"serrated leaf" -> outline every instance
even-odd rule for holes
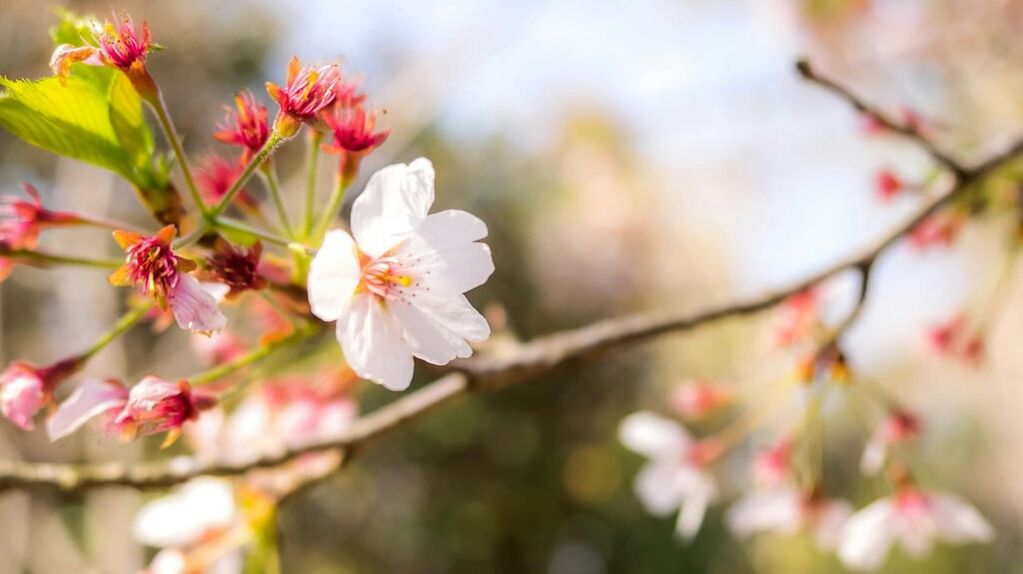
[[[119,174],[137,186],[152,185],[154,178],[153,159],[155,152],[152,134],[144,119],[141,100],[128,79],[117,70],[76,64],[64,85],[56,78],[15,81],[0,77],[0,85],[5,91],[0,94],[0,124],[23,140],[40,148],[107,168]]]

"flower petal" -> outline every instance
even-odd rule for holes
[[[895,511],[891,500],[883,499],[875,502],[853,515],[846,523],[838,549],[838,554],[843,563],[851,569],[866,570],[874,570],[881,566],[891,547],[895,532]]]
[[[653,459],[681,460],[691,442],[691,438],[687,431],[680,425],[671,420],[659,416],[649,412],[644,411],[631,414],[622,421],[619,427],[619,439],[623,445],[633,451]]]
[[[457,210],[447,210],[427,217],[396,251],[395,256],[421,281],[428,281],[431,286],[439,286],[449,291],[463,293],[484,283],[494,271],[492,255],[488,245],[473,242],[487,236],[487,226],[478,218],[466,212]]]
[[[218,308],[216,298],[201,285],[197,279],[190,275],[182,273],[168,295],[168,302],[177,323],[182,329],[203,333],[212,333],[220,330],[227,325],[227,319]]]
[[[938,534],[943,540],[953,543],[982,542],[990,542],[994,537],[994,529],[976,508],[955,496],[944,494],[933,495],[932,501],[934,521]]]
[[[47,422],[47,428],[51,441],[55,441],[75,431],[90,419],[109,410],[120,408],[127,402],[128,390],[114,382],[95,379],[86,379],[58,408],[54,414]]]
[[[486,340],[490,335],[491,331],[487,321],[468,301],[464,295],[453,293],[446,294],[438,290],[414,289],[415,297],[405,297],[405,302],[412,305],[431,321],[439,326],[464,339],[476,342]]]
[[[844,500],[833,500],[825,503],[817,512],[813,526],[813,531],[815,542],[820,549],[830,551],[836,547],[840,541],[843,528],[853,512],[852,506]]]
[[[662,460],[652,462],[643,467],[637,475],[634,484],[634,492],[648,513],[658,516],[664,516],[678,510],[682,501],[682,493],[678,487],[676,476],[680,466],[672,461]]]
[[[800,494],[790,489],[754,492],[742,498],[730,507],[726,515],[726,522],[731,531],[738,537],[745,537],[756,533],[775,530],[790,533],[798,529],[801,517]]]
[[[308,293],[312,313],[324,321],[336,321],[353,295],[360,279],[361,274],[356,245],[351,237],[344,230],[335,230],[326,234],[324,242],[311,263],[308,279]]]
[[[197,542],[211,531],[227,528],[233,522],[235,515],[234,493],[230,483],[223,479],[201,477],[190,481],[170,495],[157,499],[145,505],[139,510],[132,527],[133,536],[141,543],[155,547],[184,546]]]
[[[403,337],[415,356],[435,365],[445,365],[457,357],[470,357],[473,351],[465,339],[433,320],[416,307],[404,301],[390,301],[388,307],[403,329]]]
[[[371,177],[364,191],[353,203],[351,220],[353,235],[361,250],[372,257],[378,257],[393,247],[424,220],[434,200],[434,171],[431,162],[423,157],[408,164],[395,164],[381,169]]]
[[[404,390],[410,384],[413,372],[413,362],[411,350],[403,338],[401,327],[376,298],[368,293],[362,293],[352,298],[338,321],[336,333],[349,366],[361,377],[381,384],[391,390]]]
[[[709,477],[701,476],[699,480],[685,491],[681,508],[676,523],[676,533],[685,541],[691,541],[699,530],[705,516],[708,505],[717,495],[716,487]]]

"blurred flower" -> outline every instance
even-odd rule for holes
[[[320,111],[334,102],[337,95],[336,89],[341,82],[340,69],[335,65],[323,66],[318,68],[310,67],[303,67],[296,56],[289,61],[286,84],[283,88],[272,82],[266,82],[267,93],[280,105],[280,110],[273,128],[287,138],[297,133],[299,122],[312,121]]]
[[[901,179],[890,169],[885,168],[878,171],[875,176],[875,188],[879,197],[883,201],[889,201],[893,199],[906,189],[906,186]]]
[[[968,219],[968,215],[965,211],[958,209],[945,209],[927,217],[912,230],[909,236],[909,241],[912,246],[920,250],[938,246],[948,247],[955,241]]]
[[[775,331],[775,340],[778,345],[784,347],[791,346],[812,334],[819,322],[819,307],[820,299],[818,289],[810,288],[799,292],[787,298],[782,304],[776,316]]]
[[[704,417],[732,403],[735,395],[733,389],[725,388],[720,384],[707,381],[695,381],[677,385],[672,392],[670,402],[675,411],[686,418],[697,419]]]
[[[213,253],[208,257],[206,265],[208,271],[218,282],[230,287],[226,297],[231,300],[247,290],[260,290],[266,287],[268,283],[259,271],[262,251],[262,245],[259,241],[251,247],[245,248],[234,246],[222,238],[218,238],[214,246]]]
[[[34,430],[33,418],[42,407],[53,402],[52,394],[55,387],[69,376],[80,369],[83,363],[81,357],[73,357],[45,367],[37,367],[25,361],[12,361],[0,375],[0,412],[13,423],[24,430]]]
[[[30,201],[11,196],[0,197],[0,239],[13,248],[32,248],[36,245],[38,236],[43,229],[47,227],[62,225],[72,225],[86,222],[82,217],[74,213],[49,210],[43,207],[40,195],[34,186],[28,183],[23,183],[22,187],[30,197]]]
[[[218,310],[216,297],[202,286],[196,278],[186,272],[195,268],[194,262],[175,255],[172,248],[172,241],[176,233],[175,226],[167,225],[154,236],[147,236],[125,231],[114,231],[114,238],[127,253],[127,262],[110,276],[110,283],[116,286],[134,286],[155,299],[162,309],[170,308],[179,326],[185,329],[208,334],[221,329],[227,324],[227,318]]]
[[[184,423],[196,419],[201,411],[212,407],[216,401],[210,396],[193,394],[187,382],[170,383],[153,376],[148,376],[129,390],[118,381],[108,380],[86,379],[79,388],[62,403],[47,423],[51,440],[57,440],[75,431],[93,417],[105,414],[108,429],[126,439],[132,439],[139,435],[149,435],[169,432],[164,446],[173,442],[179,434]]]
[[[211,366],[234,361],[246,353],[246,347],[237,335],[226,329],[209,336],[194,336],[190,339],[193,350],[201,362]]]
[[[849,520],[841,536],[838,552],[840,558],[850,569],[875,570],[881,566],[892,545],[897,542],[913,557],[922,557],[930,552],[936,539],[955,544],[992,541],[994,534],[993,528],[974,507],[952,495],[926,492],[905,486],[892,498],[880,499],[854,514]]]
[[[676,531],[684,540],[692,540],[701,526],[708,505],[717,495],[717,485],[705,468],[721,453],[714,443],[694,441],[684,427],[672,421],[649,412],[637,412],[626,417],[619,426],[619,438],[624,446],[651,459],[636,477],[635,488],[636,495],[651,514],[666,515],[678,510]]]
[[[220,202],[244,170],[242,163],[225,158],[217,154],[210,153],[203,157],[200,161],[196,175],[196,181],[204,201],[210,206]],[[257,209],[258,203],[244,187],[237,194],[234,203],[242,208],[250,210]]]
[[[46,402],[49,391],[45,379],[45,375],[38,369],[25,362],[15,361],[0,375],[0,412],[14,424],[25,430],[34,430],[33,418]]]
[[[788,477],[791,469],[791,456],[794,443],[790,437],[785,437],[775,445],[757,454],[753,461],[752,468],[753,478],[756,483],[765,487],[777,487],[782,485]]]
[[[491,332],[485,319],[470,305],[463,293],[484,283],[494,269],[489,247],[476,241],[488,235],[485,223],[464,211],[450,210],[430,215],[426,214],[434,201],[434,169],[428,159],[420,158],[408,165],[396,164],[376,172],[353,205],[351,221],[354,239],[341,229],[330,232],[311,264],[308,282],[311,311],[323,321],[337,321],[337,336],[349,365],[359,376],[379,383],[392,390],[403,390],[410,384],[413,372],[413,355],[438,366],[473,353],[468,341],[484,341]]]
[[[948,320],[929,329],[926,335],[927,344],[931,351],[937,355],[962,360],[969,363],[978,363],[983,359],[984,345],[982,335],[969,326],[965,315],[960,313],[955,315]]]
[[[851,504],[841,500],[825,500],[793,488],[784,488],[750,493],[731,506],[726,515],[726,522],[736,536],[745,537],[761,532],[776,531],[785,534],[793,534],[801,530],[811,533],[818,547],[823,550],[831,550],[837,546],[843,527],[853,511]]]
[[[149,502],[138,511],[132,526],[132,533],[135,539],[145,545],[161,548],[146,571],[149,574],[187,574],[205,572],[237,572],[241,570],[242,557],[238,542],[234,541],[233,530],[246,529],[235,500],[234,491],[229,480],[209,477],[200,477],[190,481],[168,495]]]
[[[214,133],[214,137],[219,141],[226,144],[244,147],[241,163],[246,165],[251,159],[265,144],[269,137],[269,128],[267,108],[256,100],[253,94],[246,90],[235,97],[236,110],[228,109],[226,119],[217,126],[218,131]]]
[[[63,44],[56,47],[49,61],[49,66],[53,72],[62,82],[66,81],[67,76],[69,75],[71,66],[76,63],[82,63],[94,66],[102,66],[104,63],[100,50],[92,46],[75,46],[68,44]]]
[[[873,433],[863,452],[860,463],[861,472],[870,475],[876,474],[881,470],[888,455],[889,448],[894,445],[914,440],[920,434],[920,422],[914,415],[900,409],[893,409]]]

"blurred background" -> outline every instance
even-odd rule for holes
[[[348,73],[359,75],[392,135],[361,172],[426,154],[437,166],[438,206],[464,208],[487,220],[498,272],[470,297],[478,306],[504,305],[511,330],[523,339],[632,310],[705,308],[786,284],[876,240],[919,208],[912,198],[883,204],[873,188],[876,171],[891,168],[907,181],[924,181],[931,171],[927,157],[899,139],[868,137],[846,104],[797,79],[792,63],[799,55],[891,111],[907,106],[929,121],[937,139],[966,159],[983,157],[1023,130],[1023,2],[1008,0],[570,0],[502,2],[322,1],[151,2],[122,0],[116,6],[151,24],[155,41],[168,48],[149,59],[192,154],[214,148],[211,130],[237,90],[250,87],[265,101],[264,80],[281,81],[292,54],[306,61],[340,61]],[[496,394],[464,398],[372,446],[347,471],[291,500],[278,517],[284,572],[548,572],[556,574],[616,572],[836,572],[841,565],[802,539],[767,536],[743,544],[726,532],[718,504],[695,541],[686,546],[674,537],[672,520],[649,517],[630,488],[641,459],[618,445],[615,428],[623,416],[640,408],[663,411],[672,386],[698,376],[751,388],[772,383],[791,359],[764,343],[769,316],[724,323]],[[899,245],[880,262],[868,307],[847,340],[855,374],[905,399],[927,424],[917,468],[925,485],[959,492],[978,506],[999,530],[994,545],[939,549],[924,561],[892,558],[887,572],[1022,572],[1023,424],[1018,415],[1023,292],[1015,285],[1000,295],[987,337],[988,359],[978,367],[929,356],[923,345],[926,329],[958,312],[980,312],[991,300],[1015,217],[997,213],[972,222],[952,248],[918,251]],[[77,498],[0,494],[0,572],[134,572],[150,556],[130,536],[131,517],[147,495],[112,489]],[[91,343],[118,314],[124,293],[108,288],[104,272],[19,269],[2,287],[3,362],[20,357],[40,362]],[[0,132],[0,190],[17,194],[21,180],[35,183],[53,205],[143,219],[127,185],[99,169],[52,157]],[[111,3],[4,0],[0,22],[0,73],[13,78],[45,76],[51,47],[47,34],[56,6],[105,16]],[[87,432],[55,445],[5,424],[0,428],[0,457],[43,461],[130,460],[156,450],[149,442],[124,445]],[[170,332],[157,340],[142,329],[90,363],[89,373],[135,375],[150,371],[185,372],[192,356],[184,333]],[[828,445],[828,480],[858,506],[888,492],[855,472],[865,430],[839,424]],[[44,245],[72,253],[107,241],[105,232],[48,233]],[[299,202],[301,146],[290,146],[280,156],[285,185]],[[741,454],[722,469],[740,483],[745,469]],[[369,390],[364,406],[392,398]],[[854,296],[838,282],[835,300]]]

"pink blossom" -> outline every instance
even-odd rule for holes
[[[208,204],[215,204],[220,202],[244,170],[244,166],[239,161],[231,160],[217,154],[210,153],[202,157],[196,172],[196,182],[203,199]],[[252,210],[258,208],[258,201],[243,187],[237,194],[235,202],[240,208]]]
[[[214,137],[219,141],[226,144],[240,146],[244,148],[242,159],[242,164],[247,164],[251,159],[265,144],[269,137],[270,132],[267,108],[256,100],[253,94],[249,91],[245,91],[238,94],[235,98],[235,110],[228,108],[227,117],[218,127],[218,131],[214,133]]]
[[[15,360],[0,376],[0,412],[13,423],[24,430],[34,430],[33,418],[47,401],[50,393],[45,378],[45,373],[25,362]]]
[[[298,129],[296,122],[312,121],[320,111],[333,103],[337,95],[336,89],[341,82],[340,69],[335,65],[323,66],[318,68],[310,67],[303,67],[297,58],[293,57],[289,63],[286,84],[283,88],[272,82],[266,82],[266,88],[269,94],[280,105],[280,112],[275,129],[282,129],[286,135],[293,135]],[[279,122],[286,122],[287,126],[282,126]]]
[[[671,395],[670,401],[673,408],[684,417],[695,419],[701,418],[730,404],[734,399],[734,391],[721,385],[706,381],[696,381],[676,386]]]
[[[729,527],[737,536],[744,537],[763,532],[774,531],[785,534],[792,534],[802,531],[810,533],[821,550],[831,550],[837,546],[843,527],[852,513],[852,506],[843,500],[825,500],[813,494],[790,488],[754,492],[737,501],[727,512],[726,521]]]
[[[860,570],[876,570],[882,565],[892,545],[899,543],[911,556],[922,557],[930,552],[936,539],[953,544],[962,544],[972,542],[990,542],[994,536],[993,528],[974,507],[950,494],[925,492],[911,487],[904,487],[894,497],[880,499],[854,514],[843,529],[838,549],[839,558],[850,568]]]
[[[63,82],[65,81],[70,72],[71,66],[76,63],[81,63],[94,66],[101,66],[105,64],[101,51],[92,46],[75,46],[68,44],[63,44],[56,47],[50,59],[49,66],[55,75]]]
[[[215,365],[236,360],[246,353],[246,347],[238,336],[229,330],[223,330],[210,336],[193,336],[191,340],[193,350],[201,362],[208,365]]]
[[[984,343],[981,334],[975,331],[968,323],[967,317],[960,313],[953,315],[950,319],[931,328],[927,333],[927,343],[932,352],[940,356],[959,359],[969,363],[978,363],[983,359]]]
[[[360,98],[350,97],[338,100],[333,107],[322,112],[321,117],[333,134],[333,144],[325,146],[325,149],[341,154],[341,171],[354,172],[360,158],[382,145],[389,135],[389,130],[375,131],[377,115],[374,111],[366,111]]]
[[[894,445],[914,440],[920,434],[920,422],[914,415],[899,409],[893,409],[873,433],[864,450],[860,463],[861,471],[865,474],[875,474],[881,470],[888,455],[889,448]]]
[[[811,288],[794,294],[784,301],[777,315],[775,331],[775,339],[778,345],[784,347],[791,346],[810,335],[819,322],[819,304],[820,298],[817,290]]]
[[[791,438],[787,437],[779,441],[776,445],[757,454],[753,461],[752,469],[754,481],[758,484],[767,487],[776,487],[785,482],[791,469],[791,455],[794,444]]]
[[[116,286],[130,285],[155,298],[161,309],[170,308],[179,326],[185,329],[207,334],[221,330],[228,322],[217,306],[217,298],[194,277],[186,272],[195,268],[194,262],[179,257],[173,252],[172,241],[176,233],[174,226],[168,224],[153,237],[122,231],[114,231],[114,238],[127,253],[126,263],[110,276],[110,283]]]
[[[151,34],[147,23],[143,22],[140,31],[136,30],[134,22],[130,15],[124,13],[119,17],[115,12],[113,21],[118,22],[116,26],[109,21],[105,22],[102,32],[96,36],[102,57],[105,62],[126,71],[140,70],[144,68],[146,59],[151,47]]]
[[[200,411],[210,408],[215,404],[211,396],[193,394],[187,382],[170,383],[150,375],[128,390],[119,381],[88,379],[60,405],[47,424],[51,440],[57,440],[75,431],[92,418],[103,415],[108,430],[126,439],[132,439],[137,436],[170,432],[166,444],[173,441],[184,424],[197,418]]]
[[[915,249],[922,250],[937,246],[948,247],[954,242],[965,225],[969,214],[958,209],[946,209],[928,217],[917,225],[909,235],[909,242]]]

